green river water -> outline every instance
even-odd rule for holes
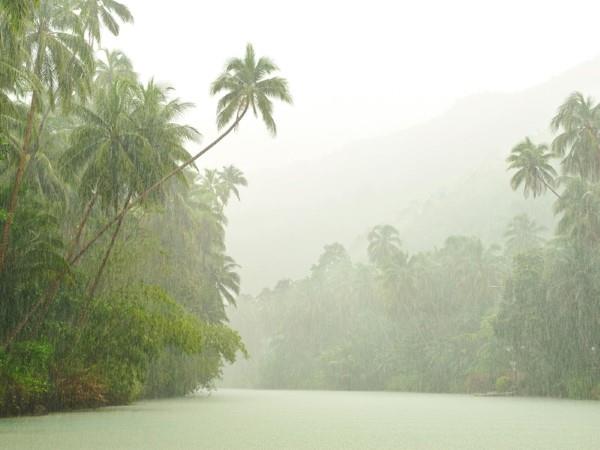
[[[450,450],[455,449],[520,449],[600,450],[600,402],[526,398],[477,397],[457,395],[374,392],[284,391],[238,390],[223,389],[209,395],[198,395],[177,399],[138,402],[132,406],[104,408],[99,410],[0,420],[0,448],[14,450],[129,449],[412,449]]]

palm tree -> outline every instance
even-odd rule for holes
[[[71,105],[74,93],[84,97],[89,90],[89,80],[91,76],[93,64],[92,51],[83,38],[80,17],[69,8],[68,4],[54,0],[42,0],[34,15],[32,23],[25,31],[23,38],[23,49],[31,58],[24,63],[39,89],[33,89],[25,123],[22,128],[19,155],[12,188],[7,204],[7,217],[4,223],[0,243],[0,273],[3,269],[19,193],[26,168],[31,156],[31,149],[37,113],[46,102],[48,110],[53,109],[58,100],[65,109]]]
[[[137,86],[125,82],[117,81],[107,88],[98,90],[89,106],[81,105],[75,111],[81,122],[72,132],[70,146],[66,149],[61,158],[62,169],[67,175],[80,177],[80,197],[89,198],[96,193],[101,198],[104,209],[114,208],[115,214],[119,208],[118,203],[132,184],[140,184],[140,180],[134,180],[138,172],[149,167],[149,161],[141,154],[145,151],[143,138],[137,135],[130,119],[133,108],[133,100]]]
[[[401,243],[397,229],[390,225],[378,225],[371,230],[368,235],[368,253],[370,261],[381,268],[387,265],[396,262],[404,263],[406,259],[401,250]]]
[[[275,98],[287,103],[292,103],[292,99],[289,93],[286,79],[278,77],[264,78],[279,69],[269,58],[263,57],[256,60],[255,53],[252,44],[247,44],[245,58],[233,58],[226,64],[224,73],[212,84],[210,93],[214,95],[224,91],[227,93],[218,101],[217,125],[221,128],[225,127],[235,115],[236,123],[244,116],[249,107],[256,117],[259,111],[262,118],[269,131],[275,136],[277,130],[273,115],[273,104],[271,98]]]
[[[95,84],[101,86],[108,86],[118,79],[124,79],[132,81],[137,81],[137,74],[134,72],[132,64],[129,58],[122,52],[118,50],[111,51],[103,49],[104,59],[98,59],[96,63],[96,69]]]
[[[247,180],[241,170],[232,165],[223,167],[219,174],[220,187],[223,204],[226,205],[232,193],[240,201],[240,196],[238,186],[248,186]]]
[[[593,183],[581,177],[565,177],[565,189],[562,196],[555,205],[555,214],[562,214],[558,224],[557,230],[559,234],[566,236],[578,242],[587,244],[600,242],[600,183]]]
[[[119,23],[115,17],[115,15],[124,23],[129,23],[133,22],[133,16],[127,7],[123,4],[114,0],[75,0],[74,7],[79,10],[81,18],[84,24],[84,31],[88,38],[89,45],[93,45],[94,42],[101,43],[101,26],[103,25],[115,36],[119,34],[120,28]]]
[[[193,157],[184,162],[146,189],[140,196],[125,207],[96,233],[83,247],[79,253],[74,257],[74,261],[80,258],[105,232],[134,206],[145,199],[150,193],[189,166],[215,146],[236,128],[247,112],[250,107],[255,114],[259,111],[265,124],[272,134],[276,134],[276,126],[272,115],[273,111],[271,98],[278,99],[287,103],[292,103],[292,99],[289,93],[287,81],[283,78],[277,77],[264,78],[279,69],[269,58],[263,57],[256,61],[254,50],[250,43],[246,48],[246,54],[243,59],[233,58],[226,64],[224,73],[212,84],[211,91],[212,95],[225,91],[225,95],[219,100],[217,110],[217,124],[220,130],[231,123],[225,131]]]
[[[534,248],[538,247],[545,241],[539,234],[545,230],[545,228],[540,226],[533,220],[529,218],[527,214],[520,214],[522,215],[515,216],[508,225],[505,235],[506,241],[506,247],[510,254],[514,254]]]
[[[214,147],[236,128],[250,107],[254,112],[259,111],[267,127],[272,133],[276,132],[275,124],[272,116],[272,106],[271,97],[288,103],[292,101],[288,89],[287,81],[280,77],[265,78],[278,69],[268,58],[261,58],[256,62],[252,45],[247,44],[245,59],[237,58],[230,60],[225,67],[225,72],[213,84],[211,92],[215,94],[223,91],[227,92],[218,103],[217,116],[217,124],[221,130],[230,122],[230,126],[215,139],[193,157],[188,159],[126,203],[117,214],[95,233],[69,260],[69,266],[75,264],[108,229],[122,221],[125,214],[173,177],[180,174],[187,167],[193,164],[199,158]],[[19,323],[10,333],[5,342],[5,346],[9,346],[28,323],[36,312],[44,305],[49,305],[55,297],[65,273],[57,278],[48,291],[36,302]],[[93,202],[89,202],[87,209],[93,206]],[[89,120],[94,121],[92,115]]]
[[[579,92],[573,92],[560,107],[556,115],[552,120],[551,126],[554,131],[563,130],[554,140],[552,144],[552,149],[556,156],[563,158],[562,164],[565,174],[577,174],[597,181],[600,176],[600,105],[594,103],[590,97],[586,98]]]
[[[508,165],[508,169],[516,171],[511,180],[511,186],[513,190],[517,190],[522,184],[524,188],[524,196],[528,197],[530,193],[535,197],[540,195],[548,189],[558,198],[561,198],[554,188],[557,173],[549,162],[553,155],[548,152],[547,146],[543,144],[539,145],[534,144],[529,138],[526,138],[511,150],[511,154],[507,159]]]
[[[27,19],[31,17],[35,8],[39,5],[40,0],[3,0],[0,4],[0,14],[5,15],[7,24],[10,26],[13,31],[21,31]]]

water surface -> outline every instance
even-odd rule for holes
[[[474,449],[535,449],[600,450],[600,402],[590,402],[549,399],[477,397],[454,395],[370,392],[290,391],[227,390],[218,391],[209,396],[199,395],[178,399],[139,402],[131,406],[106,408],[93,411],[55,414],[48,416],[4,419],[0,420],[0,448],[17,450],[126,449],[322,449]]]

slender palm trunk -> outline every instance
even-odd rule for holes
[[[122,214],[117,222],[108,247],[106,251],[96,275],[88,290],[87,295],[90,299],[93,297],[97,288],[102,275],[112,251],[123,222],[125,216]],[[124,209],[128,205],[132,197],[132,193],[130,192],[124,204]]]
[[[113,249],[124,219],[124,214],[117,222],[110,241],[95,277],[89,286],[85,297],[87,300],[82,306],[76,323],[78,327],[82,327],[86,321],[88,316],[91,304],[93,301],[95,292],[98,286],[103,273]],[[130,193],[127,198],[124,207],[128,205],[132,195],[132,193]]]
[[[561,195],[556,192],[546,181],[540,178],[540,179],[542,182],[546,187],[548,189],[559,199],[561,199]]]
[[[69,266],[73,266],[105,232],[114,224],[118,221],[133,207],[145,199],[148,194],[160,186],[169,179],[179,173],[215,146],[236,128],[246,113],[249,105],[247,104],[231,126],[193,157],[189,159],[173,170],[148,188],[136,199],[127,205],[112,219],[104,226],[83,246],[81,250],[68,261]],[[66,270],[58,275],[44,295],[40,298],[26,314],[19,324],[10,332],[4,343],[4,348],[8,349],[12,343],[23,329],[29,322],[40,307],[44,304],[49,304],[53,301],[66,274]]]
[[[65,260],[67,261],[71,258],[73,254],[77,249],[79,245],[83,231],[91,214],[94,205],[98,197],[98,192],[96,191],[92,196],[85,209],[84,214],[80,222],[76,231],[76,234],[72,241],[68,250],[65,256]]]
[[[7,217],[2,229],[2,237],[0,243],[0,274],[4,269],[5,263],[10,241],[10,233],[16,211],[19,191],[22,184],[26,168],[30,158],[29,150],[33,127],[35,112],[35,108],[37,100],[35,92],[33,93],[27,118],[22,147],[20,152],[18,165],[12,189],[10,195],[7,210]]]

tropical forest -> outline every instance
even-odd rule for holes
[[[0,448],[449,448],[599,448],[600,398],[600,58],[533,87],[514,89],[514,93],[478,94],[435,110],[433,101],[444,104],[435,88],[414,98],[428,114],[411,109],[409,89],[393,88],[384,72],[419,74],[407,85],[445,77],[444,71],[427,72],[410,53],[364,67],[396,40],[391,21],[373,5],[348,5],[348,24],[335,24],[336,6],[294,8],[299,23],[279,24],[283,13],[272,1],[234,7],[190,4],[115,0],[0,0]],[[293,44],[302,21],[312,22],[315,35],[303,37],[306,47]],[[264,30],[248,34],[247,29],[268,19],[283,41]],[[363,38],[351,31],[353,20],[374,34]],[[428,12],[412,4],[407,11],[424,20]],[[384,131],[410,122],[401,115],[418,118],[397,132]],[[350,46],[336,58],[331,46]],[[425,36],[419,44],[419,54],[430,48]],[[332,42],[331,30],[350,40]],[[209,16],[221,12],[219,28]]]

